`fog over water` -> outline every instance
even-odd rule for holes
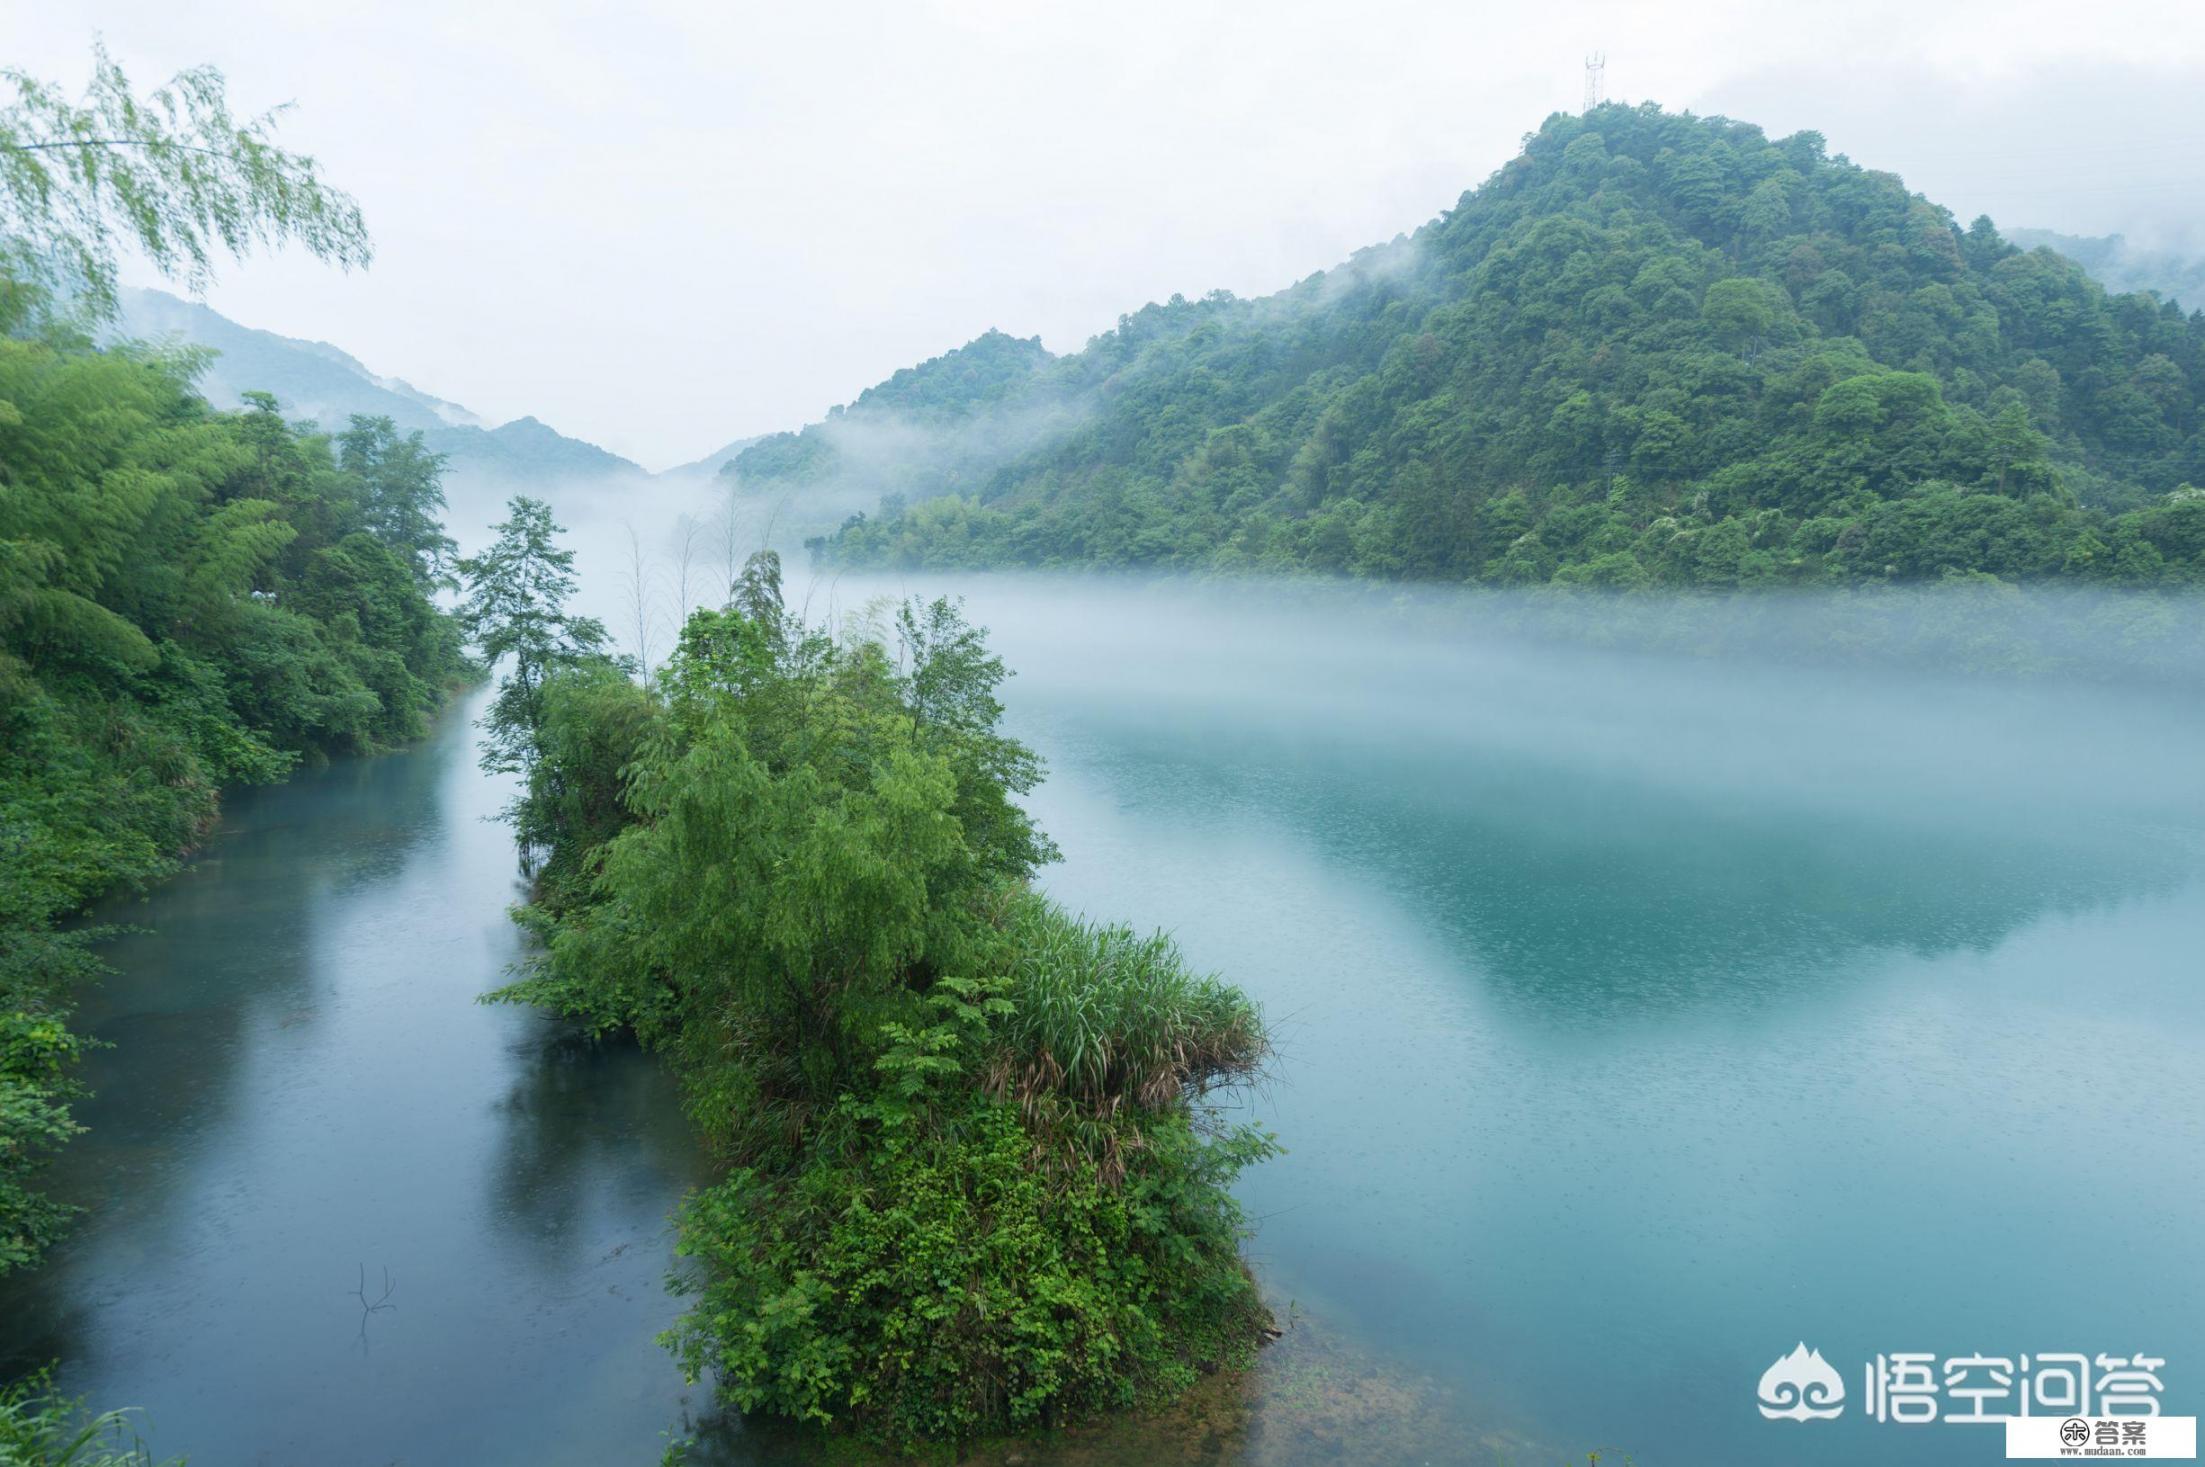
[[[2189,630],[2137,602],[1954,594],[1721,606],[1632,601],[1554,606],[1495,597],[1233,584],[1195,588],[977,579],[957,585],[1011,663],[1010,720],[1050,761],[1036,811],[1066,852],[1043,883],[1090,914],[1159,926],[1266,1003],[1282,1039],[1270,1086],[1249,1102],[1290,1150],[1246,1178],[1258,1266],[1273,1289],[1447,1389],[1467,1431],[1490,1428],[1558,1450],[1623,1449],[1641,1463],[1947,1462],[2000,1448],[1963,1424],[1911,1427],[1861,1419],[1862,1368],[1877,1352],[2163,1355],[2171,1414],[2205,1405],[2205,1271],[2191,1242],[2204,1215],[2205,1086],[2194,1058],[2205,1035],[2205,739]],[[1839,1366],[1857,1408],[1818,1432],[1752,1410],[1759,1373],[1802,1338]],[[837,583],[836,600],[950,584],[917,577],[906,585]],[[2017,675],[2015,643],[2053,650]]]
[[[791,599],[830,619],[896,595],[960,594],[1012,668],[1008,720],[1050,763],[1035,809],[1066,853],[1043,884],[1090,915],[1158,926],[1265,1002],[1282,1039],[1270,1086],[1248,1102],[1290,1149],[1245,1179],[1259,1267],[1273,1290],[1443,1390],[1462,1428],[1558,1451],[1620,1447],[1641,1463],[1952,1462],[1997,1443],[1862,1418],[1863,1367],[1879,1352],[2165,1356],[2169,1413],[2205,1406],[2205,1271],[2190,1240],[2205,1221],[2205,1089],[2195,1057],[2205,1036],[2205,681],[2197,603],[1976,585],[1733,601],[1500,595],[1442,588],[933,575],[875,578],[791,569]],[[1857,1407],[1820,1433],[1752,1410],[1759,1373],[1802,1338],[1839,1366]]]
[[[1650,1467],[1995,1460],[1995,1428],[1870,1420],[1861,1371],[1880,1352],[2162,1356],[2168,1414],[2205,1413],[2205,1070],[2205,725],[2195,603],[1956,590],[1737,602],[1576,599],[1320,583],[838,575],[803,563],[801,515],[746,502],[737,556],[769,537],[789,555],[788,600],[816,621],[852,621],[900,594],[959,594],[1010,665],[1006,720],[1049,764],[1031,805],[1064,854],[1040,879],[1054,897],[1096,917],[1161,928],[1263,1003],[1279,1042],[1265,1085],[1231,1102],[1272,1126],[1288,1150],[1243,1177],[1254,1267],[1291,1328],[1249,1382],[1200,1416],[1064,1440],[1028,1458],[1070,1463],[1577,1462],[1595,1447]],[[60,1162],[56,1188],[95,1209],[46,1271],[0,1295],[0,1357],[62,1356],[68,1388],[147,1406],[154,1447],[205,1461],[428,1462],[459,1441],[483,1464],[645,1459],[701,1407],[651,1338],[675,1313],[666,1215],[704,1171],[664,1073],[629,1050],[578,1047],[540,1016],[474,1005],[518,951],[503,783],[474,771],[471,733],[455,720],[427,747],[244,797],[193,871],[107,918],[142,924],[85,1017],[115,1048],[93,1058],[87,1134]],[[655,599],[654,664],[673,642],[673,516],[710,520],[722,491],[636,503],[578,485],[555,495],[591,611],[626,649],[631,522]],[[1766,1421],[1754,1408],[1761,1372],[1802,1341],[1838,1367],[1853,1405],[1837,1422]],[[711,1425],[706,1460],[749,1464],[802,1456],[778,1435]],[[398,1311],[361,1318],[355,1272],[399,1276]],[[692,600],[714,599],[726,542],[707,532],[691,566]],[[487,520],[461,486],[452,521],[471,549]]]

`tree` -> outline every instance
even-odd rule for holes
[[[557,547],[556,538],[564,533],[543,501],[520,495],[509,501],[507,520],[495,527],[497,538],[487,552],[458,562],[467,593],[459,613],[469,636],[491,666],[511,658],[511,666],[485,716],[486,739],[481,763],[488,772],[526,772],[536,760],[536,733],[543,721],[542,688],[546,677],[557,668],[602,655],[607,633],[596,619],[569,615],[567,604],[575,588],[574,551]]]
[[[1761,181],[1747,197],[1741,216],[1741,235],[1746,243],[1757,244],[1790,232],[1791,208],[1782,175],[1775,175]]]
[[[450,566],[457,545],[445,534],[438,512],[447,507],[440,480],[448,457],[428,450],[419,430],[401,438],[389,416],[351,415],[349,428],[337,439],[340,466],[360,482],[360,511],[365,528],[411,564],[422,587],[451,586]]]
[[[1768,282],[1748,277],[1732,277],[1710,284],[1703,300],[1702,315],[1721,343],[1750,357],[1754,347],[1770,333],[1778,318],[1782,292]]]
[[[72,101],[57,87],[12,68],[0,71],[0,83],[15,95],[0,111],[0,272],[15,281],[79,297],[95,316],[111,316],[116,306],[116,241],[127,237],[162,273],[198,291],[210,280],[216,249],[241,257],[253,246],[297,242],[317,257],[347,268],[368,265],[373,252],[359,208],[349,195],[325,183],[313,158],[283,150],[272,141],[281,107],[241,121],[230,112],[223,75],[213,67],[196,66],[141,99],[104,48],[95,48],[93,77],[81,100]]]

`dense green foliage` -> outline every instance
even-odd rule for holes
[[[1154,566],[1323,572],[1454,581],[1717,587],[1934,579],[1953,572],[2150,586],[2205,580],[2205,493],[2184,486],[2205,483],[2205,319],[2144,295],[2110,296],[2068,259],[2008,246],[1985,219],[1964,228],[1893,178],[1829,156],[1812,132],[1772,141],[1747,124],[1609,105],[1585,117],[1553,117],[1497,175],[1418,233],[1264,300],[1213,296],[1143,308],[1077,354],[1050,363],[996,411],[1038,401],[1079,410],[1041,445],[939,497],[890,504],[818,544],[827,557],[857,565]]]
[[[34,1172],[75,1129],[66,1109],[82,1044],[67,1028],[73,986],[97,972],[88,932],[54,926],[97,896],[162,876],[212,822],[221,786],[280,779],[300,758],[372,750],[412,737],[465,664],[456,626],[430,602],[452,548],[438,524],[440,460],[384,419],[356,419],[338,443],[286,426],[265,396],[244,413],[213,413],[191,385],[201,362],[131,348],[97,351],[70,321],[113,314],[116,239],[127,239],[162,272],[204,281],[214,252],[288,240],[340,265],[366,263],[370,246],[355,204],[322,181],[314,161],[272,143],[274,113],[239,122],[216,70],[196,68],[141,99],[103,51],[81,101],[14,69],[0,72],[13,100],[0,105],[0,1273],[28,1262],[59,1232],[65,1211],[33,1190]]]
[[[223,786],[278,780],[300,760],[387,748],[413,738],[465,667],[456,625],[430,602],[450,549],[434,514],[441,505],[437,459],[381,421],[359,420],[337,441],[292,430],[269,409],[215,414],[192,391],[188,363],[92,348],[51,332],[0,337],[0,851],[0,1270],[26,1262],[55,1233],[60,1213],[28,1188],[29,1173],[67,1134],[68,1071],[80,1044],[66,1029],[70,987],[93,969],[82,934],[58,934],[52,924],[100,895],[161,877],[210,825]]]
[[[731,1167],[725,1180],[692,1199],[680,1222],[696,1303],[669,1338],[692,1377],[710,1372],[735,1405],[910,1443],[1046,1424],[1170,1393],[1254,1347],[1267,1317],[1237,1253],[1242,1223],[1228,1183],[1271,1145],[1260,1131],[1220,1124],[1201,1096],[1247,1077],[1267,1047],[1260,1019],[1239,991],[1187,971],[1168,941],[1090,928],[1043,902],[1025,883],[1054,851],[1016,801],[1040,776],[1035,756],[999,731],[1001,663],[950,603],[907,604],[838,639],[799,624],[782,606],[778,561],[754,556],[723,610],[696,612],[648,689],[602,658],[564,657],[534,684],[519,829],[547,852],[527,922],[544,941],[539,958],[501,997],[547,1004],[602,1031],[629,1028],[677,1065],[694,1119]],[[492,602],[499,568],[480,564],[472,595]]]
[[[600,662],[605,633],[595,620],[568,615],[566,604],[574,591],[573,553],[555,543],[561,531],[544,502],[521,495],[510,502],[508,519],[495,527],[496,539],[487,550],[458,564],[467,584],[467,596],[459,611],[460,621],[488,664],[510,663],[486,716],[483,767],[488,771],[532,773],[536,762],[537,730],[545,724],[544,683],[559,668]],[[522,819],[523,850],[530,850],[532,819]]]

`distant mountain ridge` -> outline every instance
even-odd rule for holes
[[[2169,250],[2151,250],[2136,248],[2121,234],[2098,237],[2068,235],[2049,230],[2016,228],[2006,232],[2009,241],[2024,249],[2049,248],[2076,262],[2110,291],[2120,293],[2150,290],[2191,310],[2205,309],[2205,257]]]
[[[146,340],[171,340],[217,352],[200,377],[200,389],[217,407],[236,407],[248,391],[272,392],[288,419],[312,419],[328,429],[341,429],[352,414],[388,417],[403,431],[420,431],[431,449],[448,456],[454,473],[517,484],[546,479],[647,477],[642,467],[593,443],[563,435],[530,415],[493,427],[467,408],[417,389],[402,379],[376,374],[351,355],[328,343],[297,339],[242,325],[205,306],[154,289],[125,290],[118,334]]]

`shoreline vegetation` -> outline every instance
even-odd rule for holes
[[[36,1191],[37,1172],[72,1134],[73,1071],[86,1043],[67,1028],[76,986],[98,975],[94,931],[59,926],[101,895],[141,888],[170,872],[213,824],[221,788],[279,780],[300,762],[405,743],[467,667],[455,623],[432,605],[452,546],[439,525],[441,460],[382,420],[358,419],[338,438],[286,424],[264,394],[245,412],[214,412],[192,386],[205,358],[131,343],[101,351],[89,333],[115,314],[118,247],[128,242],[163,275],[203,285],[216,255],[291,242],[340,267],[367,264],[373,251],[356,202],[322,180],[316,161],[275,144],[276,113],[236,118],[219,71],[195,67],[141,98],[103,48],[95,47],[92,80],[80,97],[9,67],[0,76],[0,376],[0,1275],[33,1262],[60,1233],[70,1211]]]
[[[1629,1457],[1571,1451],[1485,1424],[1458,1388],[1399,1360],[1387,1350],[1275,1297],[1266,1296],[1282,1331],[1246,1369],[1207,1374],[1170,1402],[1042,1432],[982,1437],[925,1453],[919,1458],[966,1467],[1153,1467],[1159,1463],[1214,1461],[1273,1467],[1355,1460],[1409,1463],[1472,1460],[1493,1467],[1592,1467],[1605,1460],[1626,1467]],[[764,1459],[828,1462],[838,1467],[878,1467],[915,1460],[912,1454],[852,1438],[808,1439],[800,1429],[780,1428],[760,1440],[758,1424],[723,1416],[698,1422],[666,1460],[680,1462],[684,1451],[712,1460],[740,1453],[739,1442]]]
[[[280,781],[298,766],[410,744],[455,689],[474,679],[455,620],[431,600],[445,576],[437,458],[381,420],[359,420],[336,438],[284,424],[268,403],[243,413],[211,412],[191,389],[191,361],[100,350],[62,330],[0,338],[0,630],[0,1095],[0,1273],[29,1264],[63,1231],[69,1210],[37,1192],[35,1174],[72,1133],[73,1069],[87,1042],[67,1027],[76,988],[102,971],[94,948],[104,929],[68,925],[100,897],[141,890],[173,873],[215,825],[223,790]]]
[[[144,890],[177,871],[216,826],[225,791],[285,780],[296,768],[410,745],[457,690],[478,680],[453,617],[433,605],[449,546],[437,521],[439,460],[383,420],[358,419],[337,437],[284,424],[267,401],[244,413],[212,412],[192,389],[192,360],[95,349],[67,328],[0,337],[0,540],[0,1275],[36,1264],[77,1210],[42,1191],[41,1172],[80,1127],[69,1108],[84,1093],[73,1072],[92,1041],[70,1028],[79,989],[105,973],[96,945],[114,929],[77,920],[100,899]],[[123,1411],[97,1412],[57,1391],[49,1371],[0,1389],[0,1461],[147,1462]]]
[[[1239,990],[1189,970],[1167,938],[1085,923],[1042,899],[1028,883],[1056,851],[1017,802],[1041,777],[1038,758],[999,730],[1002,663],[948,600],[880,606],[835,633],[805,625],[783,606],[777,555],[753,555],[723,608],[691,614],[674,653],[646,684],[602,650],[602,627],[565,613],[572,563],[544,506],[518,498],[495,546],[467,565],[469,625],[485,656],[512,659],[487,716],[485,765],[525,779],[510,816],[534,875],[533,900],[516,914],[542,948],[497,1000],[541,1004],[601,1033],[630,1031],[674,1066],[692,1119],[727,1170],[681,1210],[678,1251],[693,1262],[689,1310],[664,1338],[691,1380],[712,1376],[725,1403],[901,1448],[1059,1426],[1174,1398],[1204,1375],[1243,1365],[1275,1330],[1238,1249],[1246,1226],[1229,1184],[1276,1143],[1209,1102],[1215,1092],[1253,1081],[1269,1049],[1260,1015]]]

